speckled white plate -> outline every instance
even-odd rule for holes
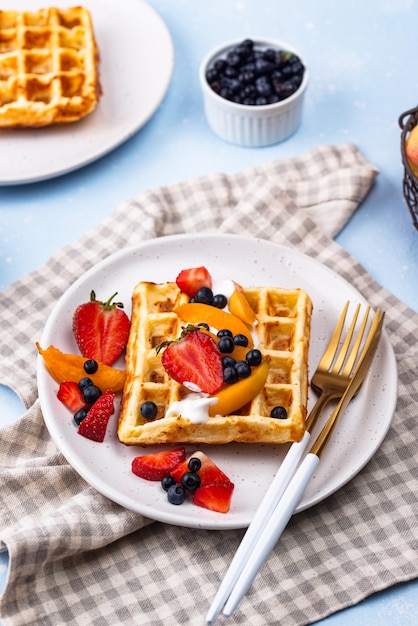
[[[174,62],[174,52],[170,33],[160,16],[143,0],[125,0],[118,2],[111,0],[84,0],[83,5],[91,11],[94,30],[100,53],[100,76],[103,94],[95,110],[79,122],[36,129],[0,129],[0,185],[22,184],[51,178],[69,172],[94,161],[127,140],[145,124],[156,111],[166,92],[171,79]],[[9,8],[32,11],[45,6],[44,0],[19,0],[19,3],[9,2]],[[68,0],[54,0],[53,5],[59,7],[69,7]]]
[[[244,285],[278,285],[291,288],[303,288],[310,294],[314,305],[309,363],[311,373],[315,369],[346,301],[364,302],[362,296],[349,284],[331,270],[297,251],[261,240],[244,238],[231,235],[180,235],[152,240],[109,257],[79,278],[57,303],[45,327],[41,341],[43,347],[53,344],[65,352],[78,352],[71,331],[72,314],[78,304],[87,300],[92,289],[103,300],[116,290],[129,315],[131,293],[136,283],[142,280],[161,282],[173,280],[182,268],[205,265],[216,280],[231,278]],[[116,435],[117,413],[111,418],[105,440],[102,444],[92,442],[78,435],[71,415],[56,398],[58,385],[49,377],[40,358],[38,368],[39,394],[45,421],[55,443],[69,462],[86,481],[107,497],[125,507],[157,520],[177,525],[210,529],[240,528],[248,526],[286,451],[286,446],[235,444],[202,447],[236,485],[229,514],[214,513],[187,502],[180,506],[170,505],[160,485],[140,479],[131,473],[131,462],[134,457],[154,448],[127,447],[119,443]],[[380,445],[389,427],[394,410],[397,392],[397,374],[394,353],[384,332],[371,370],[358,397],[352,402],[339,424],[315,474],[305,493],[297,511],[308,508],[330,495],[352,478],[369,460]],[[316,398],[310,392],[309,406]],[[188,453],[197,449],[187,445]]]

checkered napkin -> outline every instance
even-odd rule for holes
[[[222,232],[263,238],[295,247],[329,266],[355,286],[374,307],[380,306],[387,311],[386,326],[396,353],[399,376],[399,399],[392,426],[383,444],[365,469],[332,497],[293,518],[230,623],[292,626],[309,624],[390,585],[418,576],[418,476],[415,459],[418,425],[416,410],[418,395],[417,315],[378,285],[355,260],[332,240],[370,190],[377,172],[353,144],[335,146],[323,146],[301,157],[269,163],[255,169],[232,175],[217,174],[146,192],[121,206],[97,228],[72,245],[60,250],[43,266],[9,287],[0,297],[2,332],[0,382],[11,386],[22,396],[28,411],[18,421],[0,430],[0,545],[9,549],[10,569],[0,614],[5,626],[50,625],[203,625],[207,610],[245,531],[241,530],[192,530],[156,522],[124,509],[102,496],[82,480],[58,451],[45,428],[37,397],[35,341],[39,338],[54,303],[78,276],[109,254],[150,238],[179,233]]]

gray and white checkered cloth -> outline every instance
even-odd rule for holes
[[[294,516],[234,617],[227,623],[292,626],[310,624],[381,589],[418,576],[418,476],[415,457],[418,434],[417,404],[418,396],[417,315],[376,283],[358,262],[332,240],[371,189],[377,171],[352,144],[321,147],[300,157],[279,161],[233,175],[213,175],[150,191],[122,205],[94,231],[56,253],[46,264],[15,283],[0,295],[2,331],[0,382],[17,390],[28,408],[24,417],[0,430],[0,546],[9,548],[10,572],[0,606],[0,616],[6,626],[49,625],[125,625],[170,626],[180,624],[203,625],[206,612],[243,534],[243,530],[204,531],[186,529],[155,522],[120,507],[96,492],[68,464],[52,442],[44,424],[37,397],[35,344],[58,297],[85,271],[111,253],[144,240],[165,235],[213,231],[259,237],[292,246],[328,265],[355,286],[373,306],[386,309],[386,327],[396,354],[399,377],[399,398],[392,426],[380,449],[366,467],[339,491],[311,509]]]

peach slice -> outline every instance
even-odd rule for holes
[[[251,307],[245,295],[243,288],[238,283],[234,282],[235,289],[229,299],[228,303],[229,311],[238,318],[240,319],[249,326],[252,326],[256,320],[256,316],[254,311]]]
[[[254,344],[248,326],[240,319],[230,313],[209,305],[200,303],[186,303],[175,309],[176,314],[184,321],[193,324],[206,323],[211,327],[215,327],[218,331],[222,329],[229,329],[234,335],[239,334],[244,334],[249,340],[248,349],[252,348]]]
[[[235,383],[221,389],[214,397],[218,398],[218,402],[214,405],[209,407],[209,415],[213,417],[218,414],[223,416],[232,414],[253,399],[261,390],[264,386],[267,379],[269,364],[268,360],[264,360],[258,367],[254,368],[250,376]]]
[[[116,393],[123,390],[125,379],[125,371],[100,363],[96,374],[86,374],[83,365],[87,359],[82,356],[64,353],[52,345],[45,350],[36,342],[39,353],[43,358],[47,369],[49,373],[56,382],[79,382],[81,378],[88,376],[100,389],[105,390],[109,389]]]

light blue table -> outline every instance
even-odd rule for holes
[[[418,236],[402,194],[403,170],[400,158],[398,116],[418,103],[418,81],[415,67],[418,56],[418,5],[412,0],[342,0],[338,3],[327,0],[261,0],[213,1],[201,4],[193,0],[149,0],[169,27],[175,47],[175,69],[169,90],[158,111],[142,130],[124,144],[96,162],[73,173],[44,182],[21,186],[0,188],[0,290],[42,264],[60,247],[77,239],[107,216],[123,201],[146,189],[217,171],[232,172],[276,159],[299,155],[323,143],[353,142],[381,170],[376,185],[366,200],[337,239],[383,286],[418,312]],[[258,36],[277,37],[300,50],[309,63],[311,79],[306,98],[303,125],[297,133],[284,143],[264,149],[247,149],[226,144],[211,133],[205,121],[197,75],[199,62],[211,47],[224,40]],[[418,581],[387,590],[321,622],[323,626],[368,625],[390,626],[413,625],[418,621]],[[16,419],[22,412],[20,401],[0,385],[0,426]],[[0,590],[7,570],[7,555],[0,555]]]

